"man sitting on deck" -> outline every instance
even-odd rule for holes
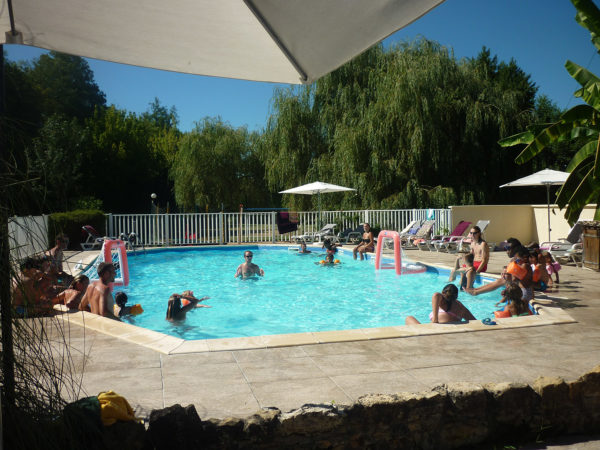
[[[64,272],[63,267],[64,254],[63,251],[68,248],[69,238],[62,234],[56,235],[55,247],[47,251],[46,254],[50,259],[51,267],[50,266],[51,275],[60,280],[62,285],[66,287],[72,282],[73,276]]]
[[[108,283],[114,282],[116,274],[115,266],[111,263],[104,262],[99,264],[97,271],[100,279],[90,283],[83,297],[79,306],[79,310],[84,311],[89,309],[92,313],[117,320],[119,320],[114,314],[114,300]]]

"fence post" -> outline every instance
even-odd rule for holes
[[[370,223],[369,218],[369,210],[367,210],[369,209],[365,210],[364,215],[364,221],[362,222],[366,223]]]
[[[277,212],[273,211],[271,213],[271,218],[272,238],[272,243],[275,244],[276,242],[276,233],[275,235],[276,229],[276,213]]]
[[[219,216],[219,241],[220,245],[223,245],[224,243],[224,238],[223,215],[223,211],[220,211]]]
[[[105,215],[105,229],[109,230],[107,232],[108,237],[109,236],[113,236],[113,222],[112,213],[110,213]]]

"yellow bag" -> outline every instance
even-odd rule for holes
[[[99,393],[98,398],[100,405],[102,423],[106,426],[112,425],[118,420],[127,421],[138,420],[135,416],[133,410],[125,398],[117,394],[113,390]]]

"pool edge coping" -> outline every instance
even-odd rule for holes
[[[383,327],[309,332],[229,338],[186,340],[123,322],[117,321],[84,311],[68,311],[64,306],[56,305],[57,317],[64,321],[96,331],[169,355],[211,352],[277,348],[293,346],[388,339],[432,335],[523,328],[571,323],[578,322],[561,308],[551,303],[553,297],[546,295],[530,302],[539,314],[525,317],[495,319],[495,325],[485,325],[479,320],[461,324],[438,324],[426,323],[415,325],[402,325]],[[282,244],[259,243],[250,245],[239,244],[231,245],[237,247],[254,247],[267,246],[290,247],[290,245]],[[427,266],[447,270],[452,270],[442,264],[422,263]],[[485,277],[498,278],[497,275],[485,273]],[[172,247],[161,247],[153,250],[168,250]],[[222,247],[221,246],[201,246],[201,248]]]

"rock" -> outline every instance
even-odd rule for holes
[[[153,410],[150,415],[148,431],[150,439],[156,450],[171,449],[175,448],[184,450],[198,448],[201,443],[202,424],[193,405],[183,408],[181,405],[177,404],[160,410]]]
[[[281,431],[282,434],[296,434],[309,435],[331,431],[342,424],[342,417],[337,407],[328,405],[321,405],[307,404],[296,410],[280,415]]]
[[[147,442],[146,430],[142,423],[134,421],[117,421],[115,424],[105,427],[103,431],[103,441],[107,450],[142,450],[150,448],[150,442]]]

